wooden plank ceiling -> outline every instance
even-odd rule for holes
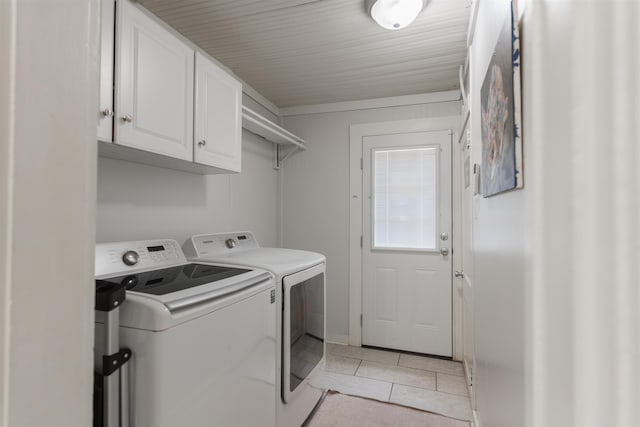
[[[399,31],[381,29],[365,12],[364,0],[140,0],[143,5],[225,65],[251,86],[279,107],[295,106],[442,91],[458,88],[458,68],[464,61],[466,53],[466,33],[470,10],[470,0],[431,0],[413,24]]]

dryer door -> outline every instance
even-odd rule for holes
[[[292,274],[283,278],[284,297],[283,326],[283,344],[282,397],[285,402],[290,402],[302,385],[324,358],[325,350],[325,265],[324,263],[296,273]]]

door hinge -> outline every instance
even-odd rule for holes
[[[363,170],[363,158],[360,158],[360,169]]]
[[[361,313],[360,318],[360,325],[362,329],[363,323],[363,316]]]
[[[360,239],[360,247],[363,248],[363,237],[361,234]]]

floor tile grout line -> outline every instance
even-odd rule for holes
[[[376,361],[376,358],[370,358],[362,357],[362,355],[345,354],[339,353],[335,353],[331,355],[346,358],[360,360],[364,360],[377,363],[386,364],[385,362],[380,360],[379,357]],[[397,365],[398,363],[398,359],[395,360],[392,365]]]
[[[364,362],[376,363],[385,366],[409,369],[424,372],[429,372],[434,374],[436,385],[435,392],[441,392],[438,388],[438,375],[448,375],[454,377],[460,377],[464,378],[464,376],[450,370],[444,372],[437,370],[421,368],[413,366],[404,366],[399,364],[403,354],[384,350],[375,350],[374,348],[375,354],[389,354],[387,355],[395,354],[397,358],[394,365],[389,365],[379,360],[372,360],[355,357],[351,354],[335,354],[338,356],[355,360],[359,360],[358,365],[352,375],[355,377],[365,378],[378,381],[385,381],[380,379],[361,375],[357,375],[360,368]],[[451,395],[465,397],[465,395],[455,393],[451,393],[442,391],[444,393]],[[414,385],[410,385],[410,386],[427,390],[433,390],[429,388],[425,388]],[[431,359],[427,356],[419,356],[420,359]],[[442,361],[445,363],[457,363],[454,361]],[[371,349],[361,348],[366,353]],[[351,346],[344,346],[347,348]]]
[[[333,354],[328,354],[328,356],[335,357],[345,358],[346,359],[361,360],[361,358],[348,355],[339,354],[335,354],[331,353]]]
[[[415,389],[425,390],[427,391],[436,392],[436,394],[447,395],[443,397],[445,397],[452,396],[460,398],[466,398],[469,402],[470,403],[470,397],[467,395],[463,395],[442,391],[430,389],[426,389],[424,388],[406,384],[395,383],[395,384],[403,387],[407,387]]]
[[[362,353],[369,353],[373,352],[373,354],[378,355],[382,354],[387,355],[395,355],[399,357],[401,353],[395,353],[397,352],[376,349],[372,349],[365,347],[357,347],[346,345],[338,345],[341,347],[357,349],[357,352],[361,353],[360,356],[355,356],[346,351],[335,353],[336,355],[358,359],[360,359],[382,363],[378,360],[363,358]],[[395,363],[397,364],[397,359]]]
[[[444,372],[442,370],[434,369],[422,368],[414,366],[400,365],[397,366],[407,368],[414,369],[424,371],[440,373],[446,375],[447,375],[464,378],[464,374],[459,374],[452,371]]]
[[[422,390],[436,393],[438,395],[447,400],[452,399],[463,399],[468,406],[471,407],[470,397],[468,396],[457,395],[452,393],[444,392],[440,392],[435,390],[427,389],[422,389]],[[392,403],[391,398],[396,385],[407,387],[413,389],[421,389],[420,387],[398,384],[388,381],[383,381],[372,379],[372,380],[380,382],[384,384],[389,384],[390,386],[388,397],[388,402]],[[354,395],[363,397],[367,397],[366,393],[356,392],[355,391]],[[420,409],[425,409],[420,406],[416,406],[410,404],[409,407],[414,407]],[[452,415],[445,415],[443,412],[443,415],[448,416],[454,416]],[[341,391],[337,387],[336,390]]]
[[[456,377],[465,378],[464,376],[449,372],[443,372],[439,370],[432,369],[420,368],[414,366],[398,365],[398,367],[412,369],[429,372],[440,373],[440,374],[452,376]]]
[[[453,375],[436,371],[434,370],[428,369],[424,369],[412,367],[399,365],[388,365],[380,362],[372,361],[367,361],[365,362],[374,363],[380,365],[385,368],[399,368],[399,369],[415,371],[423,373],[431,373],[435,375],[436,373],[440,373],[444,375],[456,376],[457,378],[457,375]]]
[[[447,395],[460,397],[464,398],[468,398],[470,404],[470,397],[468,394],[466,395],[459,394],[445,391],[435,390],[439,393],[445,394]]]
[[[419,385],[399,382],[397,381],[389,381],[378,377],[378,378],[361,374],[358,374],[359,369],[363,366],[361,364],[357,369],[354,375],[360,378],[365,378],[380,381],[392,382],[392,383],[400,385],[405,385],[423,389],[426,390],[436,391],[436,389]],[[434,387],[436,383],[436,379],[437,372],[433,371],[422,370],[418,369],[401,367],[402,366],[397,366],[396,368],[404,369],[408,369],[420,372],[421,373],[425,373],[433,374],[434,382]],[[431,376],[426,377],[418,377],[423,379],[430,378]],[[387,368],[383,370],[388,371]],[[387,366],[386,364],[382,366]],[[413,374],[417,376],[417,374]]]
[[[395,384],[404,386],[408,386],[422,389],[424,390],[437,391],[436,389],[420,386],[413,384],[408,384],[392,381],[385,380],[378,378],[370,377],[362,375],[356,375],[357,378],[362,378],[367,379]]]
[[[353,376],[357,376],[357,373],[359,369],[362,364],[362,361],[364,360],[361,359],[358,364],[353,374]]]

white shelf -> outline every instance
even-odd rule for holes
[[[250,132],[255,134],[275,144],[282,145],[292,145],[302,150],[306,150],[305,141],[268,119],[243,105],[242,110],[242,127]]]

